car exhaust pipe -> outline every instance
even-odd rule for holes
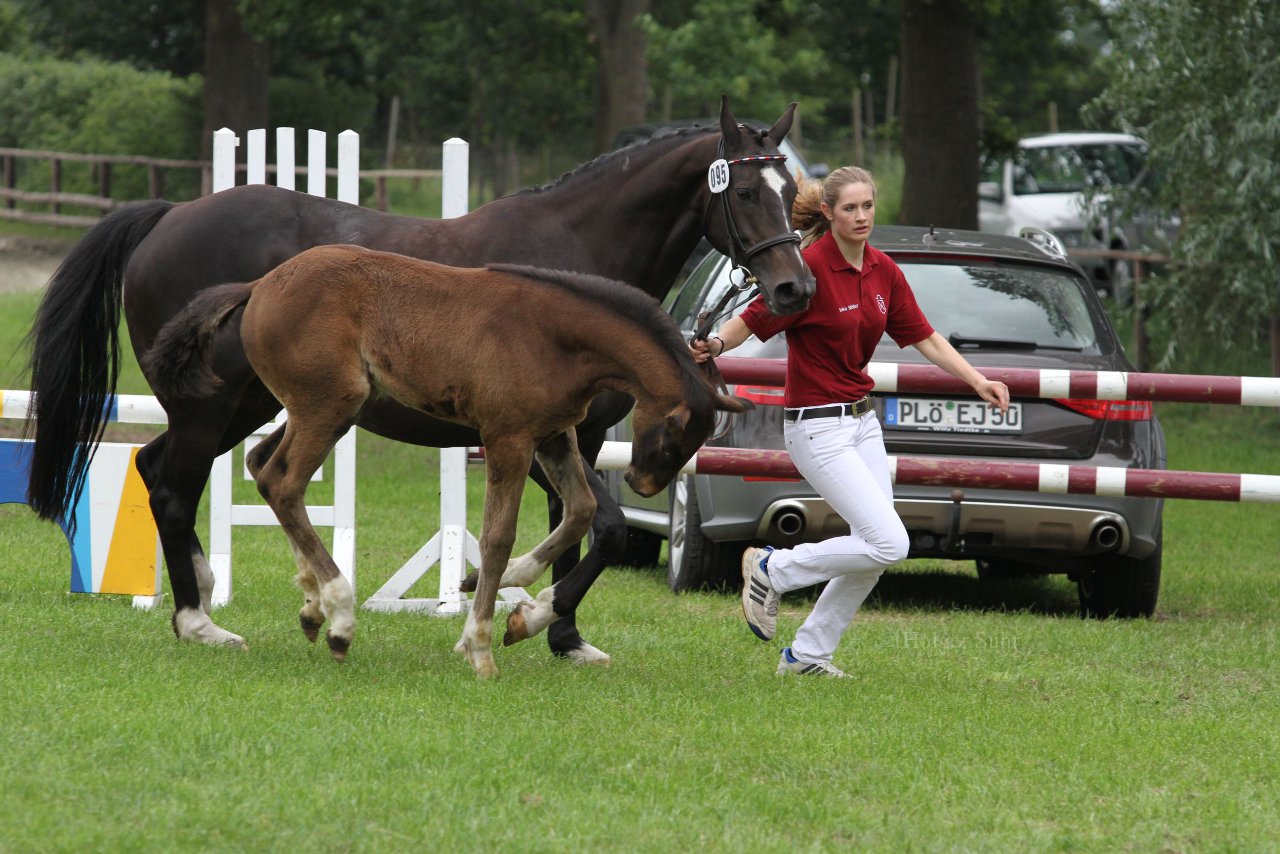
[[[1093,547],[1101,551],[1112,551],[1119,547],[1122,539],[1122,533],[1119,526],[1115,522],[1109,521],[1104,521],[1095,526],[1090,537],[1090,542]]]
[[[806,519],[802,512],[794,509],[783,509],[774,515],[772,523],[776,530],[788,537],[799,536],[804,530],[806,526]]]

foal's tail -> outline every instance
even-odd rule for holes
[[[223,382],[212,370],[212,341],[234,313],[247,303],[252,293],[253,283],[229,283],[204,290],[161,328],[152,346],[143,356],[140,363],[153,388],[160,397],[177,398],[203,397],[212,393]]]
[[[79,497],[90,460],[107,421],[107,407],[117,387],[120,354],[119,327],[124,270],[133,252],[174,203],[158,200],[123,208],[108,215],[75,245],[51,278],[26,341],[32,350],[29,363],[33,401],[23,435],[34,438],[27,501],[40,517],[51,520],[66,516]]]

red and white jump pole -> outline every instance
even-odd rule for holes
[[[1163,374],[1151,373],[978,367],[979,371],[988,378],[1006,383],[1013,397],[1066,398],[1124,401],[1188,402],[1280,407],[1280,378]],[[932,365],[908,365],[870,362],[867,369],[875,384],[876,392],[968,393],[972,390],[963,382]],[[785,379],[785,359],[718,358],[715,362],[728,383],[783,387]]]
[[[888,457],[893,483],[978,488],[1064,494],[1087,494],[1157,498],[1177,498],[1237,502],[1280,503],[1280,476],[1121,468],[942,458]],[[682,473],[790,478],[801,478],[785,450],[743,449],[704,447],[682,468]],[[627,468],[632,448],[628,442],[605,442],[595,468],[618,470]]]

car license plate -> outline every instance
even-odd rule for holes
[[[960,400],[905,398],[887,398],[885,402],[885,426],[890,429],[948,432],[1020,434],[1023,428],[1021,403],[1011,402],[1005,414],[981,400]]]

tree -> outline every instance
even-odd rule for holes
[[[225,126],[238,131],[267,127],[268,123],[270,56],[268,45],[251,34],[247,28],[237,0],[205,0],[204,37],[204,117],[202,133],[202,157],[211,157],[213,131]]]
[[[904,175],[900,223],[977,229],[978,138],[978,82],[976,17],[969,0],[902,0],[903,103],[902,112]]]
[[[649,12],[651,0],[585,0],[591,36],[596,48],[594,151],[598,153],[608,150],[617,133],[627,127],[642,124],[645,120],[648,91],[646,51],[646,33],[641,23],[641,18]]]
[[[166,71],[177,76],[186,76],[200,69],[201,24],[197,3],[139,3],[134,0],[14,0],[33,41],[60,58],[71,58],[83,50],[105,59],[128,62],[141,69]]]
[[[269,48],[246,27],[239,0],[208,0],[194,4],[138,3],[127,0],[20,0],[32,34],[58,56],[72,58],[84,50],[106,59],[127,61],[139,68],[161,70],[180,76],[202,71],[205,88],[201,156],[210,156],[212,131],[226,125],[238,130],[265,126],[268,112]]]
[[[1269,0],[1222,0],[1208,5],[1194,0],[1128,0],[1117,7],[1117,32],[1124,51],[1114,50],[1107,65],[1112,82],[1092,107],[1094,116],[1111,116],[1150,144],[1150,173],[1160,179],[1145,182],[1125,199],[1131,205],[1144,205],[1165,215],[1181,212],[1181,226],[1172,250],[1173,263],[1149,290],[1153,322],[1163,327],[1169,342],[1163,363],[1204,371],[1205,359],[1261,352],[1269,343],[1272,374],[1280,375],[1280,182],[1280,161],[1276,156],[1280,130],[1280,6]]]
[[[728,94],[735,116],[770,121],[781,113],[792,100],[802,100],[802,110],[816,114],[824,103],[822,74],[829,70],[809,31],[801,27],[787,33],[771,19],[780,15],[793,16],[807,14],[810,7],[795,0],[763,3],[753,0],[701,0],[691,6],[685,3],[662,4],[646,22],[649,39],[650,74],[659,121],[698,118],[712,120],[718,115],[720,95]]]

